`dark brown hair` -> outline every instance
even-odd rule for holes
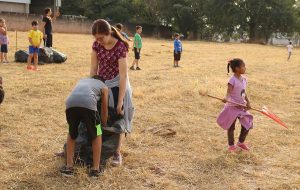
[[[51,8],[48,7],[44,9],[44,14],[46,15],[50,12]]]
[[[34,21],[36,20],[32,21],[31,25],[33,26],[37,26],[39,24],[38,21]]]
[[[116,28],[120,30],[122,30],[123,26],[121,23],[117,23],[119,24],[116,24]]]
[[[95,75],[91,78],[96,79],[102,81],[103,81],[99,75]]]
[[[232,71],[232,72],[236,72],[235,71],[236,68],[242,66],[240,65],[245,64],[243,60],[238,58],[234,58],[236,59],[229,60],[227,65],[227,69],[228,73],[227,74],[230,72],[229,69],[230,67]]]
[[[109,24],[106,20],[102,19],[99,19],[95,21],[94,22],[92,26],[92,35],[100,34],[107,35],[111,34],[111,36],[115,37],[115,38],[124,43],[128,51],[129,47],[129,45],[128,43],[117,29]]]
[[[143,27],[139,25],[137,25],[136,28],[136,30],[138,30]]]
[[[181,36],[177,33],[176,32],[174,36],[177,37]]]

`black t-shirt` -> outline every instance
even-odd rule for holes
[[[45,22],[46,23],[44,28],[45,30],[45,34],[52,34],[52,22],[50,18],[49,20],[49,18],[45,16],[44,18],[43,16],[43,22]]]

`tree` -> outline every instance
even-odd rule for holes
[[[85,7],[83,5],[83,0],[63,0],[62,2],[62,6],[60,11],[64,14],[67,15],[84,15],[85,13]]]
[[[210,35],[220,34],[224,34],[226,36],[231,36],[235,30],[236,31],[240,26],[240,21],[241,21],[237,15],[239,11],[239,8],[234,0],[226,0],[228,1],[220,0],[208,0],[205,5],[204,11],[207,18],[207,22],[206,23],[207,25],[210,29],[211,34]]]
[[[161,20],[163,24],[168,26],[172,26],[174,30],[183,33],[186,37],[191,36],[196,39],[199,29],[203,28],[204,23],[203,20],[203,8],[204,0],[165,0],[163,1],[159,1],[159,2],[158,6],[160,10],[159,14]]]
[[[197,38],[197,35],[200,34],[200,38],[211,40],[216,35],[223,35],[229,38],[233,35],[238,36],[249,35],[250,41],[254,41],[263,39],[267,41],[273,33],[290,33],[296,31],[300,31],[300,9],[299,0],[206,0],[64,0],[62,7],[63,14],[73,14],[86,16],[91,19],[104,18],[116,22],[126,22],[144,24],[156,26],[165,26],[172,27],[174,31],[183,33],[186,36]]]
[[[123,22],[128,20],[131,16],[131,12],[129,8],[131,6],[131,2],[128,0],[64,0],[63,2],[61,11],[65,14],[76,15],[83,15],[91,19],[106,18],[104,19],[113,20],[119,22]]]
[[[295,19],[293,15],[295,0],[262,0],[258,1],[250,0],[241,0],[237,2],[237,5],[240,9],[237,14],[237,16],[242,19],[238,22],[241,23],[242,28],[249,33],[250,41],[255,41],[261,38],[263,38],[267,41],[270,36],[273,32],[290,32],[294,25]]]

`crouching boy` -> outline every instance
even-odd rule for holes
[[[88,136],[92,143],[93,155],[93,165],[89,173],[90,177],[98,177],[101,173],[100,165],[100,160],[102,141],[102,132],[101,125],[105,126],[107,122],[108,114],[108,89],[104,83],[96,76],[92,77],[94,78],[89,78],[81,79],[77,84],[69,96],[66,101],[66,117],[69,127],[69,132],[67,140],[67,164],[60,169],[60,172],[65,176],[69,177],[74,175],[74,161],[73,161],[75,145],[75,140],[78,135],[78,127],[81,121],[86,125],[87,129]],[[101,120],[99,116],[97,109],[97,103],[101,98]]]

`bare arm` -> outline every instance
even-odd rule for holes
[[[3,35],[7,35],[7,26],[5,24],[3,28],[5,29],[3,31]]]
[[[40,40],[40,43],[38,47],[41,47],[43,43],[43,42],[42,38],[43,40],[43,36]]]
[[[231,92],[232,92],[233,88],[234,87],[230,84],[228,84],[227,92],[225,97],[223,101],[225,103],[226,103],[229,97]]]
[[[251,106],[250,101],[247,95],[246,94],[245,98],[247,102],[247,109],[251,109]]]
[[[90,77],[92,77],[96,75],[97,74],[98,66],[98,61],[96,52],[93,50],[91,54],[91,64],[90,73]]]
[[[102,89],[101,102],[101,119],[103,127],[106,127],[107,123],[108,115],[108,89],[107,87]]]
[[[5,35],[7,34],[7,30],[4,25],[3,29],[1,26],[0,30],[0,34],[1,32],[4,36]]]
[[[124,37],[129,41],[131,41],[133,40],[128,37],[128,36]]]
[[[128,41],[132,41],[126,33],[124,36]]]
[[[60,16],[60,13],[58,9],[56,12],[57,13],[53,15],[52,20],[52,21],[56,21],[56,18]]]
[[[33,45],[32,38],[27,38],[29,39],[29,43],[32,45]]]
[[[123,59],[119,59],[119,71],[120,81],[119,92],[119,96],[117,110],[118,114],[123,114],[123,112],[122,108],[125,95],[127,79],[127,58],[121,58]]]

